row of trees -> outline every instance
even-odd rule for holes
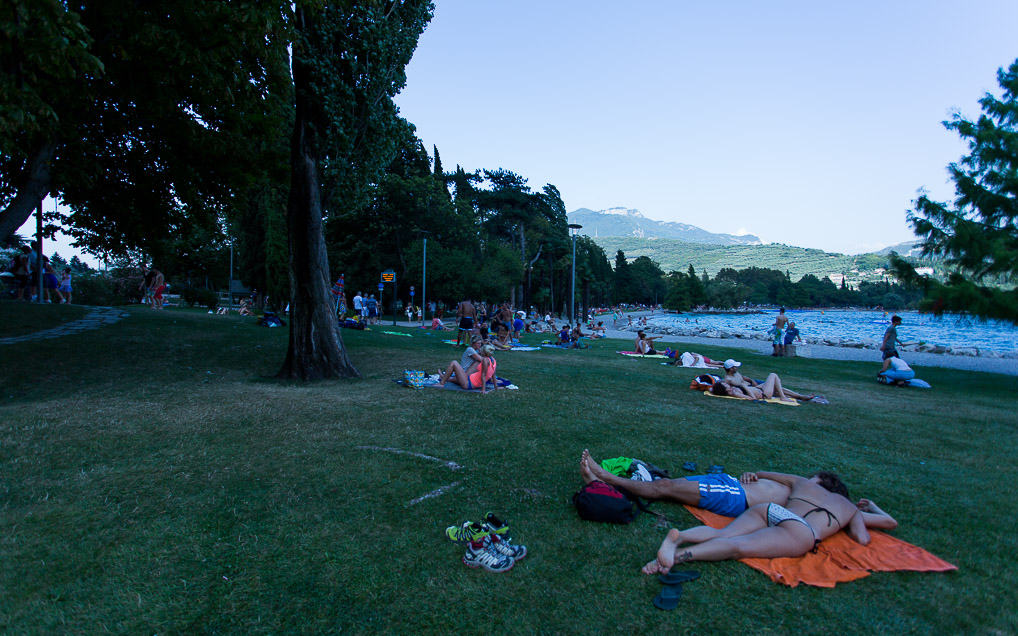
[[[782,305],[792,307],[883,307],[890,310],[916,307],[923,296],[919,289],[888,281],[860,283],[857,289],[849,288],[843,277],[839,286],[827,277],[819,278],[811,274],[804,275],[798,282],[792,282],[788,272],[783,273],[777,270],[753,267],[738,271],[730,268],[721,269],[713,279],[705,272],[698,276],[691,264],[687,272],[671,272],[667,278],[668,289],[664,303],[666,307],[682,311],[699,306],[729,309],[747,305]]]
[[[48,194],[65,203],[67,212],[47,213],[50,231],[59,225],[93,254],[154,259],[164,271],[198,280],[212,267],[223,272],[227,244],[233,244],[249,283],[291,303],[290,348],[279,375],[303,379],[357,374],[345,354],[329,301],[328,280],[342,271],[370,285],[381,268],[396,267],[403,281],[414,280],[422,238],[429,237],[429,279],[448,296],[486,296],[557,309],[565,306],[572,252],[561,197],[551,184],[533,192],[523,177],[507,170],[443,171],[437,151],[429,157],[391,100],[406,82],[404,69],[434,9],[428,0],[391,0],[333,3],[321,1],[230,3],[183,0],[143,3],[130,0],[11,0],[0,5],[0,234],[5,237],[19,227]],[[955,255],[959,269],[995,275],[1014,270],[1014,118],[1017,66],[1000,76],[1005,99],[983,101],[988,115],[976,125],[957,120],[956,129],[972,139],[974,153],[953,172],[961,194],[955,210],[919,203],[915,219],[917,231],[931,236],[928,247]],[[587,238],[577,238],[577,293],[585,305],[660,301],[669,291],[658,267],[649,261],[617,259],[614,271],[603,252]],[[984,216],[973,226],[963,224],[973,209]]]

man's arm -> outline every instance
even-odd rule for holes
[[[759,479],[766,479],[780,483],[791,488],[796,482],[806,479],[800,476],[788,474],[762,471],[744,473],[740,478],[741,483],[749,483],[757,481]]]
[[[864,522],[866,527],[879,529],[890,530],[897,528],[898,524],[895,519],[870,500],[866,499],[860,499],[856,505],[859,511],[856,516],[860,516]]]
[[[857,510],[853,515],[845,529],[846,533],[855,541],[864,546],[869,544],[871,537],[866,527],[862,512]]]

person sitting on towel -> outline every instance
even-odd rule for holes
[[[463,388],[469,390],[480,388],[482,394],[487,393],[487,384],[495,378],[497,364],[493,356],[495,348],[489,344],[482,344],[478,351],[480,360],[466,369],[457,361],[452,361],[446,369],[440,373],[439,384],[443,385],[453,380]],[[495,388],[498,388],[497,382],[494,382]]]
[[[662,336],[647,336],[644,331],[640,330],[634,344],[635,350],[638,353],[646,355],[656,355],[658,354],[653,345],[653,340],[660,338]]]
[[[814,549],[823,540],[844,529],[851,538],[864,546],[870,542],[869,528],[894,529],[898,522],[866,498],[854,503],[848,499],[848,489],[836,474],[821,471],[808,478],[780,473],[761,472],[744,474],[741,480],[745,484],[765,478],[789,488],[786,504],[762,503],[749,507],[725,528],[717,529],[707,526],[699,526],[680,531],[674,528],[668,531],[654,559],[641,568],[646,575],[667,574],[675,564],[693,561],[717,561],[733,559],[799,557]]]
[[[558,333],[559,345],[570,345],[572,341],[571,338],[571,331],[570,326],[567,322]]]

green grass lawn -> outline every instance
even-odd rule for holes
[[[392,383],[407,367],[435,371],[460,353],[417,329],[413,338],[347,330],[342,334],[363,379],[298,385],[272,380],[286,352],[287,330],[256,327],[253,320],[172,309],[160,313],[137,307],[122,322],[80,335],[0,347],[0,633],[101,632],[540,632],[741,633],[767,631],[804,633],[1013,633],[1018,631],[1014,528],[1018,378],[931,368],[918,370],[934,390],[898,389],[875,384],[876,364],[772,358],[714,346],[701,351],[714,358],[739,357],[750,377],[774,370],[795,390],[824,392],[832,404],[788,407],[709,399],[686,388],[693,372],[614,355],[631,342],[604,341],[587,350],[499,353],[499,372],[521,388],[482,395],[431,389],[412,391]],[[806,474],[822,467],[840,472],[856,497],[870,497],[900,520],[898,536],[960,566],[952,573],[880,573],[830,589],[782,587],[741,563],[696,564],[703,578],[686,586],[678,611],[662,613],[650,604],[660,585],[638,571],[654,554],[665,531],[649,514],[624,527],[580,521],[568,501],[580,484],[577,459],[585,446],[597,457],[632,455],[679,473],[683,461],[724,465],[728,472],[763,469]],[[445,526],[481,516],[489,509],[510,518],[515,541],[528,545],[529,555],[504,575],[469,569],[459,561],[463,551],[443,538]],[[405,450],[459,463],[460,471],[411,455],[364,448],[369,446]],[[655,509],[692,526],[694,519],[680,507],[658,502]],[[450,492],[410,505],[411,500],[455,482]],[[1,303],[0,326],[23,308]]]
[[[40,304],[21,301],[11,301],[5,300],[0,302],[0,316],[5,321],[0,330],[0,337],[18,336],[56,327],[81,318],[86,315],[88,308],[80,305],[52,304]]]

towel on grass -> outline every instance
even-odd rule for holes
[[[632,351],[617,351],[616,353],[626,356],[632,357],[649,358],[667,358],[669,357],[662,354],[643,354],[638,352]]]
[[[442,388],[450,390],[473,392],[481,393],[480,388],[472,389],[463,389],[458,383],[451,381],[444,385],[439,384],[439,374],[432,374],[423,378],[422,386],[428,388]],[[496,376],[496,380],[500,389],[505,389],[516,390],[520,388],[507,379]],[[393,381],[403,386],[408,386],[405,379],[398,379]],[[488,382],[488,390],[494,390],[494,384],[490,379]]]
[[[383,334],[395,335],[399,336],[412,337],[412,334],[399,332],[391,331],[382,331]]]
[[[772,404],[778,404],[786,406],[798,406],[801,404],[793,398],[789,401],[784,401],[774,397],[766,399],[751,400],[754,402],[764,402]],[[715,398],[730,399],[746,401],[745,399],[731,396],[725,396],[715,395],[708,390],[704,391],[704,395]]]
[[[745,564],[765,574],[775,582],[794,587],[801,583],[818,587],[833,588],[836,584],[866,577],[873,571],[898,571],[943,572],[956,570],[957,566],[941,559],[923,549],[879,531],[870,530],[871,540],[869,545],[863,546],[841,531],[821,542],[815,552],[792,558],[755,558],[739,559]],[[686,509],[704,524],[714,528],[724,528],[733,519],[687,505]]]

